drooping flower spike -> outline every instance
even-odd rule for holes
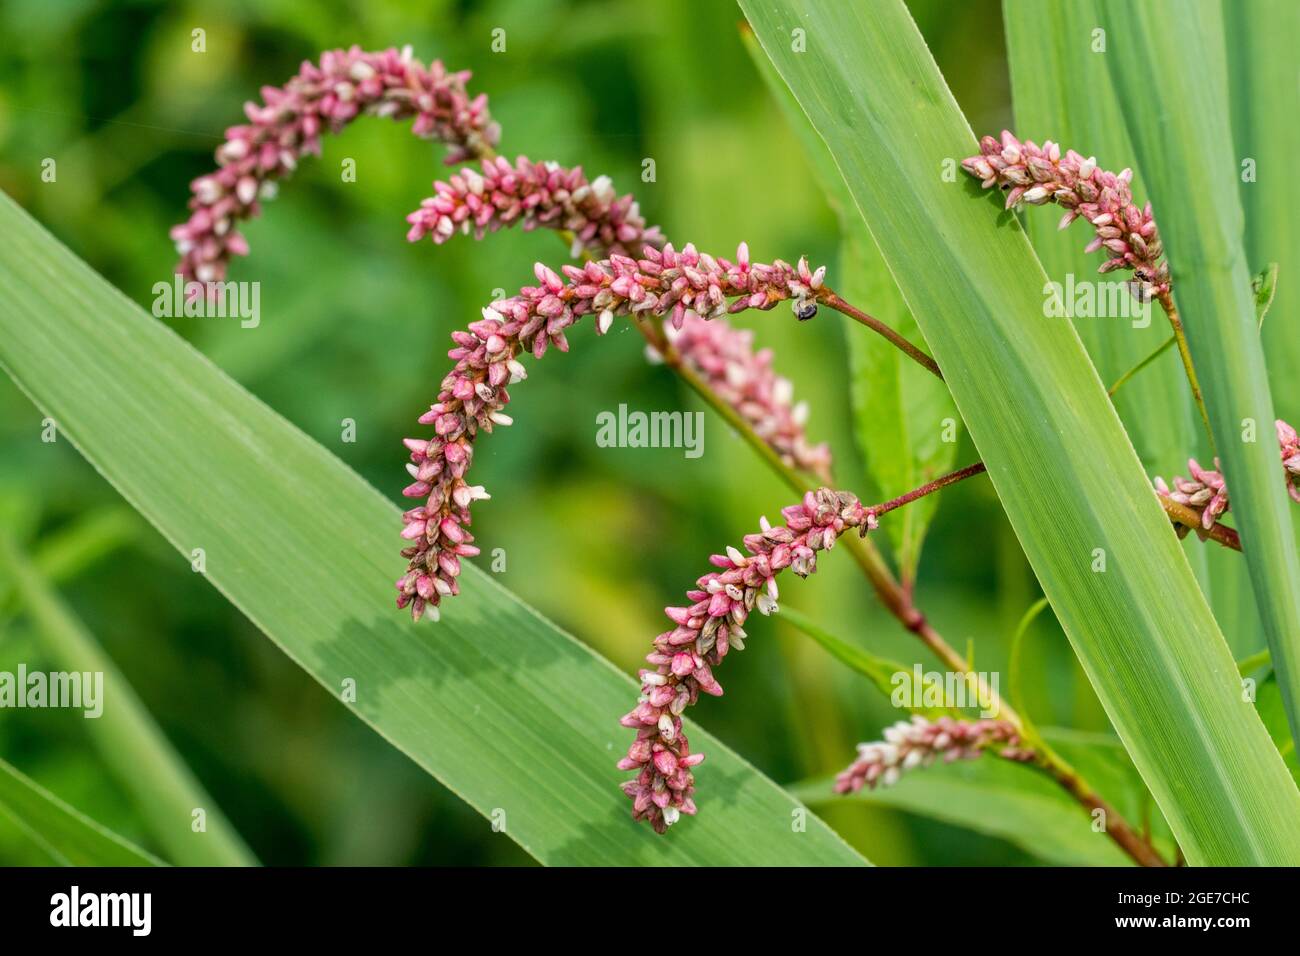
[[[1213,527],[1220,516],[1228,511],[1230,506],[1228,489],[1221,471],[1203,469],[1195,459],[1188,459],[1190,478],[1175,476],[1172,489],[1162,478],[1157,477],[1154,483],[1158,494],[1178,503],[1192,508],[1200,513],[1202,527],[1207,530]],[[1300,503],[1300,488],[1297,484],[1297,478],[1300,474],[1300,437],[1292,426],[1279,419],[1275,423],[1283,470],[1283,477],[1289,495],[1293,501]],[[1217,458],[1214,466],[1219,467]]]
[[[580,166],[569,169],[553,162],[533,162],[521,155],[513,165],[501,156],[482,160],[481,171],[466,167],[445,181],[434,182],[435,195],[422,201],[420,208],[406,217],[411,226],[407,239],[417,241],[428,235],[439,245],[459,232],[481,238],[488,233],[517,224],[527,231],[543,226],[573,233],[572,257],[586,252],[598,257],[613,254],[633,255],[646,245],[661,248],[665,241],[658,227],[648,227],[632,194],[618,197],[609,178],[604,175],[589,183]]]
[[[1122,268],[1135,270],[1129,287],[1143,302],[1169,291],[1171,280],[1167,262],[1162,261],[1163,249],[1149,202],[1140,209],[1134,202],[1130,187],[1132,171],[1127,168],[1117,174],[1098,168],[1094,157],[1084,157],[1070,149],[1063,156],[1059,145],[1049,140],[1040,147],[1032,141],[1021,141],[1004,129],[1000,141],[988,135],[980,139],[981,154],[962,161],[963,169],[981,180],[984,188],[997,186],[1007,191],[1006,206],[1009,210],[1020,203],[1037,205],[1054,202],[1066,208],[1058,226],[1063,229],[1079,217],[1091,224],[1096,234],[1085,251],[1106,250],[1109,257],[1098,269],[1103,273]]]
[[[918,767],[932,765],[937,759],[946,762],[977,758],[987,752],[992,752],[1003,758],[1023,762],[1033,761],[1037,755],[1031,750],[1020,746],[1020,738],[1014,726],[1006,721],[988,719],[960,720],[945,716],[933,721],[916,714],[909,720],[899,721],[884,731],[884,740],[858,744],[858,758],[835,779],[834,791],[839,794],[852,794],[864,788],[887,787],[896,783],[905,771]]]
[[[682,712],[704,693],[720,697],[723,691],[712,672],[732,650],[743,650],[746,633],[743,626],[754,607],[765,615],[777,611],[777,575],[786,568],[802,578],[815,572],[818,553],[832,548],[840,535],[853,528],[863,535],[877,526],[875,514],[851,494],[823,488],[806,494],[800,503],[781,510],[787,524],[774,526],[761,518],[761,530],[742,539],[746,553],[733,547],[709,560],[719,569],[698,579],[696,588],[686,593],[689,605],[664,609],[673,626],[654,640],[654,650],[645,658],[652,667],[641,670],[642,690],[638,705],[620,721],[638,732],[619,768],[637,773],[621,787],[632,800],[633,818],[648,821],[660,834],[683,814],[695,814],[693,767],[703,761],[703,753],[693,753],[682,730]]]
[[[281,87],[262,87],[262,103],[248,102],[244,107],[249,123],[228,128],[225,141],[216,151],[218,170],[192,181],[191,218],[170,230],[182,257],[175,270],[187,278],[207,282],[224,279],[231,255],[247,255],[248,247],[236,224],[260,213],[259,200],[273,195],[276,181],[290,175],[302,155],[319,153],[322,132],[336,133],[361,114],[384,116],[397,120],[413,118],[412,132],[419,137],[438,140],[451,147],[445,160],[450,164],[480,155],[496,144],[500,129],[489,117],[486,95],[470,96],[466,89],[469,71],[449,72],[438,60],[425,67],[412,58],[410,47],[368,53],[355,46],[323,53],[318,64],[304,61],[298,74]]]
[[[469,531],[471,502],[487,495],[466,481],[478,433],[513,421],[503,412],[510,399],[506,386],[527,376],[519,357],[525,351],[540,359],[551,345],[567,352],[566,329],[587,314],[595,314],[597,333],[606,334],[616,317],[632,314],[663,317],[682,328],[689,313],[717,316],[749,308],[768,309],[789,300],[797,312],[815,297],[825,270],[812,271],[803,259],[795,267],[778,260],[771,265],[749,262],[747,246],[740,245],[735,263],[699,253],[689,244],[682,250],[645,248],[641,260],[616,255],[606,260],[562,267],[568,281],[540,262],[534,268],[539,284],[484,309],[482,319],[452,336],[456,346],[448,354],[457,364],[444,379],[436,402],[418,421],[435,428],[434,438],[407,438],[413,481],[402,494],[425,501],[404,513],[403,537],[412,543],[401,552],[408,560],[408,570],[397,582],[399,608],[410,606],[415,620],[446,597],[457,594],[461,558],[479,553]]]

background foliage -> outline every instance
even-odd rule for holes
[[[724,252],[745,238],[756,256],[836,262],[838,225],[797,140],[746,51],[731,3],[523,2],[326,5],[277,0],[256,4],[65,3],[0,5],[0,186],[127,295],[145,305],[175,259],[166,229],[182,218],[189,179],[208,168],[221,132],[260,84],[279,83],[324,47],[414,44],[417,55],[472,70],[504,128],[503,149],[607,172],[673,238]],[[0,387],[0,525],[110,654],[170,741],[262,863],[523,863],[529,857],[359,722],[266,640],[121,500],[65,442],[42,444],[39,413],[5,380]],[[369,120],[326,142],[323,160],[307,162],[247,233],[254,253],[231,277],[262,280],[262,327],[248,331],[218,320],[174,319],[172,326],[249,389],[396,499],[405,436],[444,374],[446,338],[494,294],[530,281],[532,260],[561,261],[560,246],[548,235],[501,234],[488,244],[406,245],[402,219],[444,170],[434,149],[393,125]],[[630,674],[660,626],[660,610],[702,571],[706,556],[786,504],[790,493],[716,420],[708,420],[704,457],[691,461],[673,452],[595,447],[595,414],[605,409],[698,407],[669,373],[646,364],[634,332],[597,342],[588,328],[575,335],[573,351],[535,366],[511,429],[486,444],[476,466],[494,498],[475,513],[481,543],[507,551],[502,583]],[[825,777],[849,762],[853,744],[898,717],[887,701],[783,621],[755,621],[749,652],[727,663],[727,698],[700,705],[695,718],[779,782]],[[1004,672],[1011,631],[1039,591],[986,480],[945,491],[919,563],[916,588],[926,612],[956,644],[978,635],[977,667]],[[47,789],[147,850],[164,856],[129,789],[118,785],[79,713],[6,711],[0,718],[0,755]],[[832,441],[844,484],[862,489],[843,327],[825,318],[799,327],[780,311],[747,320],[812,407],[810,435]],[[999,4],[928,1],[909,5],[972,126],[981,131],[1011,126],[1010,89]],[[817,811],[876,863],[1022,863],[1034,859],[1006,833],[980,832],[881,802],[820,805]],[[1026,644],[1023,707],[1039,722],[1104,733],[1109,727],[1059,628],[1043,614]],[[846,556],[786,596],[834,632],[893,659],[917,660],[917,646],[876,605]],[[56,653],[0,568],[0,669],[54,662]],[[43,862],[45,850],[0,814],[0,862]],[[1235,652],[1257,651],[1261,635],[1228,633]],[[58,184],[40,182],[40,161],[58,158]],[[190,29],[207,29],[208,53],[190,53]],[[339,182],[342,158],[357,159],[358,183]],[[492,28],[507,29],[507,53],[489,52]],[[339,441],[343,418],[357,421],[357,442]],[[640,181],[643,158],[655,159],[656,182]],[[202,462],[195,462],[193,494],[204,493]]]

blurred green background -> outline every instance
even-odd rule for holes
[[[188,181],[212,167],[211,152],[261,84],[280,84],[323,48],[413,44],[417,57],[471,70],[504,130],[501,149],[609,174],[673,240],[727,255],[743,238],[759,260],[804,255],[835,268],[836,223],[739,38],[740,11],[728,1],[317,3],[282,0],[220,4],[19,0],[0,4],[0,186],[131,298],[147,306],[175,260],[167,228],[184,218]],[[103,482],[66,442],[42,443],[40,413],[5,379],[0,382],[0,528],[42,565],[261,861],[270,864],[522,864],[527,855],[361,724],[265,639]],[[501,233],[482,243],[406,244],[404,218],[443,173],[441,151],[391,123],[367,119],[324,143],[324,158],[308,160],[246,233],[253,250],[230,278],[262,281],[261,327],[207,319],[164,319],[226,371],[395,499],[403,482],[401,441],[438,389],[450,331],[468,324],[495,292],[530,283],[533,260],[559,265],[566,253],[552,234]],[[475,512],[479,544],[506,550],[504,584],[631,674],[662,624],[661,610],[706,569],[706,558],[788,504],[791,495],[719,420],[708,418],[703,458],[688,460],[679,451],[597,448],[595,416],[624,402],[643,410],[701,407],[667,370],[644,362],[641,339],[628,329],[599,342],[587,324],[572,336],[573,350],[533,366],[511,409],[517,425],[484,443],[475,470],[494,498]],[[787,783],[842,770],[854,747],[900,716],[876,691],[777,618],[755,620],[748,652],[727,663],[724,700],[705,700],[694,716],[776,780]],[[945,491],[921,564],[917,600],[954,645],[974,641],[978,669],[1004,671],[1010,631],[1039,591],[985,479]],[[161,852],[121,783],[99,757],[78,711],[0,711],[0,756],[116,831]],[[834,315],[799,326],[780,310],[744,319],[811,407],[810,438],[832,442],[841,486],[860,489],[861,462],[851,443],[843,329]],[[971,123],[981,133],[1011,124],[999,4],[915,2],[912,10]],[[874,861],[887,864],[1031,863],[1012,845],[897,811],[846,803],[825,809],[828,820]],[[841,636],[900,661],[938,665],[876,605],[852,562],[842,555],[807,582],[787,584],[784,598]],[[1026,706],[1039,722],[1102,730],[1106,723],[1062,636],[1046,614],[1027,650]],[[0,670],[52,668],[45,638],[0,576]],[[0,863],[46,862],[42,850],[0,817]],[[191,30],[206,29],[207,52],[191,53]],[[57,183],[40,181],[45,157],[57,159]],[[356,159],[357,183],[341,182],[342,159]],[[506,29],[506,53],[489,49],[495,27]],[[203,462],[194,462],[193,495],[204,495]],[[656,182],[641,182],[642,159],[655,159]],[[356,443],[341,441],[343,419],[356,421]]]

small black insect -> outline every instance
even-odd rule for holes
[[[804,302],[796,305],[795,310],[796,318],[800,321],[806,321],[811,319],[816,316],[818,310],[815,302]]]

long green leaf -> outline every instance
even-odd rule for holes
[[[1102,23],[1110,38],[1106,62],[1125,108],[1123,113],[1149,188],[1174,278],[1174,289],[1205,398],[1259,610],[1294,736],[1300,733],[1300,565],[1273,425],[1274,413],[1261,341],[1256,328],[1250,269],[1244,251],[1244,219],[1236,185],[1241,173],[1229,122],[1224,33],[1220,4],[1209,0],[1150,0],[1140,3],[1101,1]]]
[[[0,255],[0,364],[119,491],[189,559],[192,549],[203,548],[209,580],[333,695],[355,688],[356,700],[344,702],[380,734],[470,803],[541,862],[556,864],[859,864],[864,861],[814,816],[796,828],[804,810],[776,785],[696,726],[689,730],[693,744],[710,757],[697,772],[699,811],[661,838],[632,820],[615,763],[629,740],[617,720],[636,700],[637,684],[470,566],[462,578],[464,593],[446,609],[440,625],[414,624],[391,606],[395,532],[399,510],[333,456],[247,393],[162,325],[107,284],[6,198],[0,201],[0,233],[8,239]]]
[[[1300,382],[1300,336],[1294,327],[1300,310],[1300,219],[1295,210],[1295,162],[1300,153],[1300,125],[1294,119],[1300,112],[1300,85],[1296,81],[1296,37],[1300,35],[1300,5],[1292,0],[1224,0],[1223,17],[1227,42],[1230,113],[1238,163],[1237,178],[1238,190],[1245,214],[1246,249],[1252,269],[1271,261],[1279,264],[1281,277],[1277,294],[1277,318],[1264,329],[1263,338],[1271,383]],[[1278,413],[1293,423],[1300,418],[1300,388],[1277,388],[1273,399]]]
[[[15,589],[28,609],[51,659],[64,671],[103,674],[102,714],[86,721],[88,734],[124,789],[129,792],[157,840],[177,865],[244,866],[258,863],[248,847],[164,735],[125,677],[80,621],[4,534],[0,531],[0,570],[13,580]],[[193,830],[193,813],[198,808],[204,812],[204,830]]]
[[[914,771],[893,787],[861,791],[847,799],[893,808],[1005,840],[1048,863],[1066,866],[1122,866],[1131,862],[1105,834],[1091,832],[1088,816],[1050,781],[1021,766],[992,758]],[[845,799],[832,794],[830,778],[803,782],[790,788],[795,797],[814,805]]]
[[[793,0],[740,0],[759,38],[833,153],[844,178],[938,360],[1019,540],[1110,718],[1192,863],[1300,863],[1300,796],[1257,717],[1241,700],[1232,658],[1081,342],[1070,324],[1043,318],[1044,273],[1019,226],[971,181],[946,182],[939,172],[945,163],[975,152],[976,141],[900,0],[885,0],[866,6]]]
[[[163,864],[157,859],[58,799],[4,761],[0,759],[0,812],[7,815],[57,862],[66,865],[91,866],[155,866]]]

